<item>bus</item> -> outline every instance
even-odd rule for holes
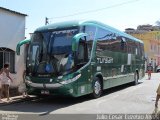
[[[138,80],[143,78],[145,74],[144,69],[144,64],[145,60],[144,53],[144,42],[134,37],[109,26],[97,21],[66,21],[64,22],[56,23],[47,25],[36,29],[31,38],[32,39],[26,39],[19,42],[16,49],[17,55],[20,55],[20,47],[25,44],[28,44],[27,52],[26,57],[26,72],[25,81],[27,89],[28,94],[33,95],[62,95],[67,96],[78,97],[83,95],[90,94],[95,98],[101,97],[103,90],[124,84],[129,83],[138,84]]]

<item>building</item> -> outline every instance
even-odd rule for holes
[[[125,31],[126,33],[131,34],[138,34],[142,33],[142,34],[146,32],[153,31],[160,31],[160,26],[155,26],[147,24],[148,25],[140,25],[136,28],[138,29],[128,28],[126,28]]]
[[[16,46],[19,41],[25,39],[25,19],[27,15],[11,10],[1,7],[0,8],[0,70],[4,65],[5,63],[9,63],[10,65],[10,69],[11,75],[14,80],[14,82],[10,85],[13,86],[13,87],[19,85],[19,83],[23,80],[22,77],[22,73],[24,69],[23,56],[17,56],[16,53]]]

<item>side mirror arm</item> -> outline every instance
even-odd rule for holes
[[[20,47],[25,44],[29,44],[30,43],[30,39],[26,39],[21,41],[17,44],[16,49],[16,54],[19,55],[20,55]]]
[[[78,51],[78,47],[80,39],[80,38],[88,36],[88,34],[86,33],[79,33],[75,35],[72,40],[72,50],[73,52]]]

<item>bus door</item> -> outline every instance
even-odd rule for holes
[[[80,72],[82,77],[81,78],[78,82],[78,93],[81,95],[87,94],[88,92],[88,88],[89,82],[91,79],[91,64],[89,63],[88,50],[87,44],[85,39],[81,39],[79,43],[77,55],[77,66],[80,70]]]

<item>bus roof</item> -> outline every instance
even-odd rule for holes
[[[129,38],[133,40],[138,42],[143,43],[143,41],[136,38],[130,35],[119,30],[107,25],[97,21],[90,20],[90,21],[88,20],[86,21],[70,21],[60,22],[56,23],[43,26],[36,29],[35,32],[46,31],[46,30],[57,29],[72,27],[77,26],[89,25],[98,26],[109,31],[116,33],[127,38]]]

